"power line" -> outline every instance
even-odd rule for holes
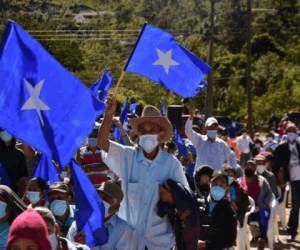
[[[81,29],[75,30],[70,29],[67,29],[63,30],[28,30],[28,32],[33,33],[45,33],[54,32],[58,33],[63,32],[122,32],[137,33],[141,31],[138,29],[134,30],[122,29],[112,29],[108,30],[100,29],[98,30],[94,29],[88,30],[90,29],[84,30],[79,30]]]
[[[245,75],[241,75],[239,76],[233,76],[235,77],[230,76],[218,77],[212,79],[215,81],[227,80],[234,79],[242,79],[247,77]],[[125,79],[131,78],[135,78],[137,79],[141,77],[141,76],[131,74],[127,74]],[[99,74],[97,74],[97,77],[93,78],[80,78],[84,81],[95,81],[95,78],[99,79]],[[113,75],[114,80],[115,79],[117,79],[121,76]]]
[[[138,33],[130,33],[123,32],[119,33],[113,32],[105,32],[101,33],[93,32],[87,32],[85,33],[80,31],[71,33],[69,32],[64,32],[66,33],[61,32],[55,33],[55,31],[46,31],[42,32],[32,32],[30,33],[36,37],[41,37],[39,38],[45,37],[49,37],[53,36],[58,37],[69,37],[73,36],[76,37],[81,36],[88,37],[92,36],[93,37],[98,36],[102,37],[104,36],[106,37],[111,36],[120,37],[124,36],[131,37],[137,37]],[[244,32],[247,30],[244,28],[236,30],[237,29],[226,31],[226,34],[230,33],[231,34],[239,34]],[[289,27],[284,30],[284,31],[293,32],[297,35],[300,31],[299,32],[300,27]],[[194,31],[196,32],[192,32],[186,33],[183,35],[187,35],[202,34],[203,35],[207,32]],[[271,27],[266,30],[266,32],[268,31],[272,32],[271,31],[277,30],[281,27]],[[216,30],[217,35],[218,34],[223,34],[223,30]],[[263,32],[259,33],[256,34],[262,34]],[[183,34],[177,34],[179,36]]]
[[[69,42],[74,41],[79,41],[77,40],[84,41],[109,41],[116,40],[116,41],[120,40],[120,42],[130,43],[133,42],[133,44],[136,40],[135,39],[131,40],[132,41],[125,39],[127,40],[123,39],[125,40],[118,39],[114,39],[110,38],[111,39],[101,38],[70,38],[72,39],[68,38],[64,39],[65,38],[58,39],[60,38],[55,39],[57,38],[42,38],[37,40],[42,41],[71,41]]]
[[[42,37],[40,38],[49,37],[137,37],[136,35],[122,34],[101,34],[103,35],[99,34],[60,34],[58,35],[49,34],[45,35],[35,35],[35,37]]]

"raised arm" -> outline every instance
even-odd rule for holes
[[[113,94],[109,94],[109,95],[107,98],[107,104],[106,110],[103,121],[100,128],[99,128],[97,140],[98,147],[102,150],[106,152],[108,152],[109,148],[109,137],[110,131],[112,124],[113,119],[116,109],[116,99],[114,95]]]
[[[187,120],[185,126],[185,132],[188,138],[196,148],[198,146],[198,141],[202,141],[202,136],[194,131],[192,127],[193,125],[193,121],[195,114],[195,109],[196,108],[192,107],[190,112],[190,116]]]

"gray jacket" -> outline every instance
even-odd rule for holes
[[[272,191],[270,186],[267,180],[262,176],[258,176],[259,182],[259,184],[261,188],[261,190],[258,197],[257,204],[256,204],[260,209],[269,208],[270,208],[271,204],[271,203],[275,198]]]
[[[271,172],[267,170],[263,172],[262,176],[265,177],[265,178],[268,182],[272,191],[276,198],[277,196],[278,198],[278,191],[276,183],[276,179],[275,175]]]

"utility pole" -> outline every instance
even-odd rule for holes
[[[247,45],[246,43],[247,51],[247,56],[246,75],[247,97],[247,110],[248,124],[248,128],[249,132],[252,132],[253,126],[253,121],[252,102],[252,88],[251,69],[251,43],[252,33],[251,29],[252,13],[252,0],[247,0]]]
[[[211,67],[213,63],[213,50],[214,36],[214,32],[215,12],[215,0],[211,0],[210,3],[211,3],[210,16],[210,20],[209,39],[209,48],[208,63]],[[208,85],[206,94],[205,113],[205,117],[207,118],[213,115],[213,85],[212,70],[208,75]]]

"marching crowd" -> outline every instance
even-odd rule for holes
[[[171,249],[186,250],[206,249],[211,250],[233,249],[237,243],[237,232],[245,223],[249,224],[253,243],[257,244],[257,249],[264,249],[267,243],[268,224],[273,203],[281,204],[288,184],[291,188],[291,210],[287,230],[291,241],[296,240],[299,217],[300,195],[300,144],[298,144],[298,127],[289,121],[283,121],[263,140],[258,133],[252,134],[243,129],[237,137],[230,137],[220,126],[217,120],[213,117],[206,119],[203,130],[193,123],[196,112],[194,108],[180,133],[187,151],[184,155],[179,154],[179,147],[172,136],[173,127],[167,117],[161,115],[159,110],[152,106],[145,106],[140,117],[131,118],[129,122],[130,132],[119,125],[124,144],[112,140],[112,128],[115,123],[116,100],[112,94],[107,99],[107,108],[100,126],[95,128],[88,138],[86,145],[77,151],[77,160],[88,174],[90,169],[105,173],[95,187],[105,209],[105,224],[109,237],[105,244],[97,246],[87,246],[84,231],[78,231],[75,218],[76,209],[71,175],[67,168],[60,173],[61,181],[49,184],[45,180],[32,176],[40,156],[40,154],[27,145],[18,142],[5,130],[0,131],[0,162],[10,180],[10,185],[0,185],[0,249],[19,250],[59,250],[63,249],[126,250],[167,250]],[[251,204],[255,206],[247,221],[243,220],[250,209]]]

